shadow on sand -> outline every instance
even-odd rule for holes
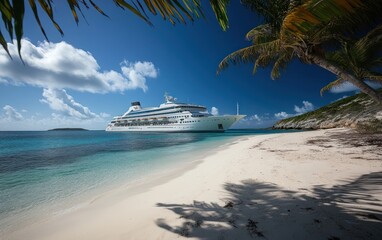
[[[247,180],[239,184],[226,183],[224,187],[225,191],[224,205],[212,202],[195,201],[190,204],[157,203],[158,207],[166,208],[177,214],[179,219],[169,220],[157,219],[156,224],[160,227],[184,237],[191,237],[199,239],[254,239],[258,238],[273,239],[382,239],[382,172],[376,172],[359,177],[354,180],[347,180],[342,184],[327,188],[323,186],[315,186],[313,190],[301,189],[297,191],[290,191],[280,188],[276,185]]]

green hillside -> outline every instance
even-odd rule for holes
[[[275,129],[319,129],[341,127],[349,127],[363,129],[369,128],[382,129],[382,106],[375,103],[365,94],[361,93],[356,95],[342,99],[313,111],[293,117],[281,120],[272,127]],[[382,88],[378,91],[382,93]]]

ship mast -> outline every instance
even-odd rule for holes
[[[237,101],[237,115],[239,115],[239,105]]]

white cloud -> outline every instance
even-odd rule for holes
[[[97,129],[95,130],[105,129],[107,125],[110,120],[110,114],[105,113],[101,113],[93,118],[80,119],[80,120],[76,117],[71,116],[62,112],[56,112],[47,117],[39,113],[35,113],[31,115],[27,116],[22,116],[17,110],[7,104],[3,109],[4,113],[0,117],[0,131],[21,130],[46,130],[55,128],[68,127],[76,127],[88,129]]]
[[[288,117],[291,116],[291,115],[283,111],[284,112],[275,113],[274,116],[279,119],[283,119]]]
[[[103,113],[103,112],[99,114],[101,118],[110,118],[111,116],[111,115],[107,113]]]
[[[158,73],[153,63],[149,62],[141,62],[129,63],[128,61],[124,61],[121,65],[122,65],[121,68],[124,75],[130,80],[128,83],[128,88],[133,89],[140,88],[144,91],[147,91],[146,78],[146,77],[155,78],[157,77]]]
[[[102,70],[91,53],[74,47],[63,41],[58,43],[44,42],[34,45],[28,40],[23,39],[21,53],[25,64],[22,63],[18,56],[17,47],[15,43],[8,43],[8,47],[13,59],[10,59],[6,52],[0,48],[0,83],[7,83],[17,85],[25,84],[50,89],[72,89],[78,91],[97,93],[116,92],[120,92],[131,89],[141,89],[147,92],[146,78],[157,78],[158,72],[153,63],[149,62],[133,62],[123,61],[121,64],[121,72],[110,70]]]
[[[295,104],[294,109],[294,110],[297,114],[298,115],[314,110],[314,105],[308,101],[303,101],[303,106],[301,107],[296,106]]]
[[[218,115],[219,115],[219,111],[218,108],[214,107],[212,107],[211,110],[211,114],[215,116]]]
[[[3,120],[14,121],[20,121],[24,119],[23,115],[16,110],[16,109],[9,105],[5,105],[3,108],[4,112]]]
[[[276,119],[268,113],[263,113],[265,114],[256,114],[249,116],[246,117],[242,119],[234,125],[237,128],[264,128],[272,126],[277,120],[278,119]]]
[[[279,112],[274,114],[275,118],[280,119],[284,119],[290,117],[297,116],[295,115],[300,115],[307,112],[314,110],[314,106],[311,102],[307,101],[302,101],[303,105],[301,107],[294,105],[294,111],[296,112],[295,114],[291,113],[288,113],[284,111]]]
[[[252,121],[257,121],[258,122],[262,120],[261,117],[260,117],[256,114],[254,115],[253,115],[248,119]]]
[[[72,127],[98,130],[105,129],[110,119],[99,118],[85,119],[80,121],[76,118],[71,117],[67,117],[61,114],[53,113],[51,116],[45,117],[38,113],[36,113],[28,117],[25,117],[18,121],[11,120],[4,118],[0,118],[0,131],[23,130],[47,130],[49,129],[66,127],[70,128]]]
[[[236,127],[241,128],[250,128],[269,127],[275,124],[279,120],[299,115],[306,112],[311,111],[314,109],[314,105],[308,101],[303,101],[303,106],[299,107],[295,105],[294,108],[295,113],[288,113],[284,111],[272,114],[267,113],[261,114],[255,114],[244,118],[236,124]]]
[[[79,119],[90,119],[95,118],[100,116],[90,111],[89,108],[82,105],[74,100],[72,96],[68,94],[65,90],[48,89],[44,89],[42,94],[44,98],[39,101],[48,104],[50,108],[56,111],[65,116],[69,117],[73,117]]]
[[[331,90],[330,88],[330,92],[334,93],[338,93],[354,91],[360,91],[359,88],[355,87],[354,85],[349,82],[346,82],[338,86],[334,87]],[[366,83],[370,86],[375,89],[382,87],[382,85],[378,83],[366,81]]]

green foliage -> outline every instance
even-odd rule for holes
[[[294,58],[298,58],[302,63],[315,64],[337,75],[337,80],[322,89],[320,94],[349,80],[362,91],[368,93],[377,102],[382,103],[382,98],[363,81],[368,80],[382,82],[381,66],[382,62],[382,32],[382,25],[378,25],[375,29],[369,30],[374,26],[381,23],[382,2],[369,0],[288,0],[281,4],[279,0],[246,0],[244,4],[264,17],[264,24],[257,26],[247,33],[247,39],[252,41],[252,45],[238,50],[230,54],[222,60],[218,67],[218,73],[232,64],[253,63],[253,73],[256,73],[257,68],[272,66],[271,76],[272,80],[280,77],[281,70],[285,69]],[[370,30],[370,32],[360,38],[361,33],[360,28],[363,31]]]
[[[382,50],[382,25],[378,25],[378,26],[368,32],[368,33],[354,41],[345,41],[341,42],[341,48],[327,53],[326,58],[334,64],[338,65],[355,76],[359,79],[372,81],[382,83],[382,75],[380,71],[382,67],[382,58],[381,54]],[[338,86],[347,81],[341,78],[340,78],[321,89],[321,96],[325,90],[326,91]]]
[[[116,5],[131,12],[149,24],[151,23],[146,13],[149,12],[154,15],[160,14],[163,19],[167,20],[173,24],[177,22],[186,23],[186,18],[193,22],[195,18],[204,17],[200,0],[143,0],[145,1],[133,0],[128,1],[122,0],[112,0]],[[25,0],[0,0],[0,11],[3,23],[12,41],[16,36],[20,58],[21,40],[23,36],[23,25],[25,6]],[[45,13],[59,32],[63,35],[63,32],[59,25],[54,18],[54,12],[52,6],[53,0],[28,0],[31,9],[44,37],[48,39],[40,19],[39,10]],[[81,8],[90,8],[90,6],[101,14],[107,17],[107,14],[92,0],[66,0],[76,23],[79,23],[78,12],[84,16]],[[219,23],[225,31],[228,27],[228,17],[226,11],[229,0],[209,0]],[[0,43],[10,57],[6,40],[0,28]]]
[[[283,21],[288,11],[289,7],[289,1],[283,0],[275,0],[271,1],[267,0],[241,0],[241,3],[245,6],[258,14],[264,18],[264,22],[270,24],[271,29],[272,29],[276,32],[280,30]],[[300,1],[296,1],[298,6]]]
[[[371,98],[367,95],[363,93],[361,93],[337,101],[328,105],[313,111],[293,117],[281,120],[275,124],[277,126],[278,124],[283,125],[289,123],[297,123],[305,121],[313,120],[320,123],[320,122],[327,121],[335,119],[348,118],[352,118],[357,119],[363,116],[376,114],[376,112],[380,110],[377,103],[371,102]],[[373,123],[369,124],[368,122],[365,123],[365,128],[371,124],[372,127]],[[382,94],[382,89],[379,89],[378,92]]]
[[[224,31],[228,28],[228,18],[226,10],[229,0],[210,0],[210,3],[217,19],[220,25]]]

